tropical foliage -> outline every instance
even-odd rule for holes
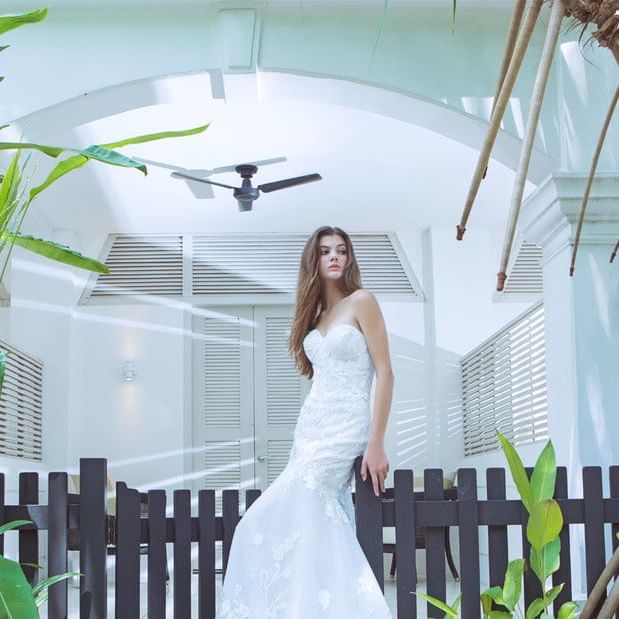
[[[0,555],[0,619],[39,619],[38,607],[47,601],[49,587],[56,583],[74,576],[80,576],[80,572],[71,572],[46,578],[35,585],[31,587],[26,578],[20,564]],[[24,525],[33,524],[28,520],[15,520],[0,526],[0,535]]]

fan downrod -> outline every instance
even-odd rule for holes
[[[236,173],[239,173],[242,178],[247,179],[251,179],[254,174],[256,174],[257,170],[258,170],[257,166],[250,164],[242,164],[235,167]]]

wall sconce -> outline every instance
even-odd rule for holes
[[[122,377],[125,381],[130,382],[134,380],[138,373],[135,368],[134,363],[130,361],[126,361],[123,366],[122,371]]]

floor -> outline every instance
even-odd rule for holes
[[[396,582],[389,574],[390,555],[385,555],[385,597],[392,612],[393,618],[396,619]],[[78,596],[79,590],[75,587],[69,586],[69,602],[70,608],[69,619],[79,619],[78,602]],[[447,600],[451,602],[459,593],[459,583],[454,581],[447,571]],[[143,610],[140,619],[146,619],[147,615],[146,606],[146,598],[147,586],[145,581],[140,584],[141,606]],[[108,597],[108,617],[114,617],[114,607],[113,582],[110,582],[110,593]],[[417,605],[419,619],[427,619],[427,606],[425,601],[419,599]],[[167,609],[166,617],[173,617],[172,604],[172,587],[170,586],[167,593],[166,604]],[[192,610],[192,619],[197,618],[197,593]],[[419,591],[425,591],[425,582],[420,579],[419,586]],[[219,597],[220,585],[220,577],[218,577],[217,593]],[[110,565],[111,581],[113,581],[113,565]],[[438,613],[435,617],[442,617],[444,613]],[[42,611],[41,616],[46,617],[47,613]]]

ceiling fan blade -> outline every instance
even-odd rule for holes
[[[184,173],[185,172],[174,171],[171,176],[186,178],[192,180],[210,184],[210,185],[214,185],[226,188],[235,189],[240,189],[237,187],[233,186],[208,180],[200,177]]]
[[[153,165],[153,166],[171,170],[176,171],[180,171],[184,170],[184,168],[176,166],[166,163],[133,156],[132,157],[134,160],[144,163],[148,165]]]
[[[282,180],[264,184],[258,186],[259,191],[266,193],[286,188],[311,182],[323,179],[320,174],[315,173],[307,175]]]
[[[265,165],[273,164],[287,161],[287,157],[279,157],[257,161],[244,162],[245,165],[254,165],[258,167]],[[214,168],[208,172],[212,173],[210,174],[215,174],[229,172],[235,172],[238,164],[233,164],[235,165],[223,166]]]

